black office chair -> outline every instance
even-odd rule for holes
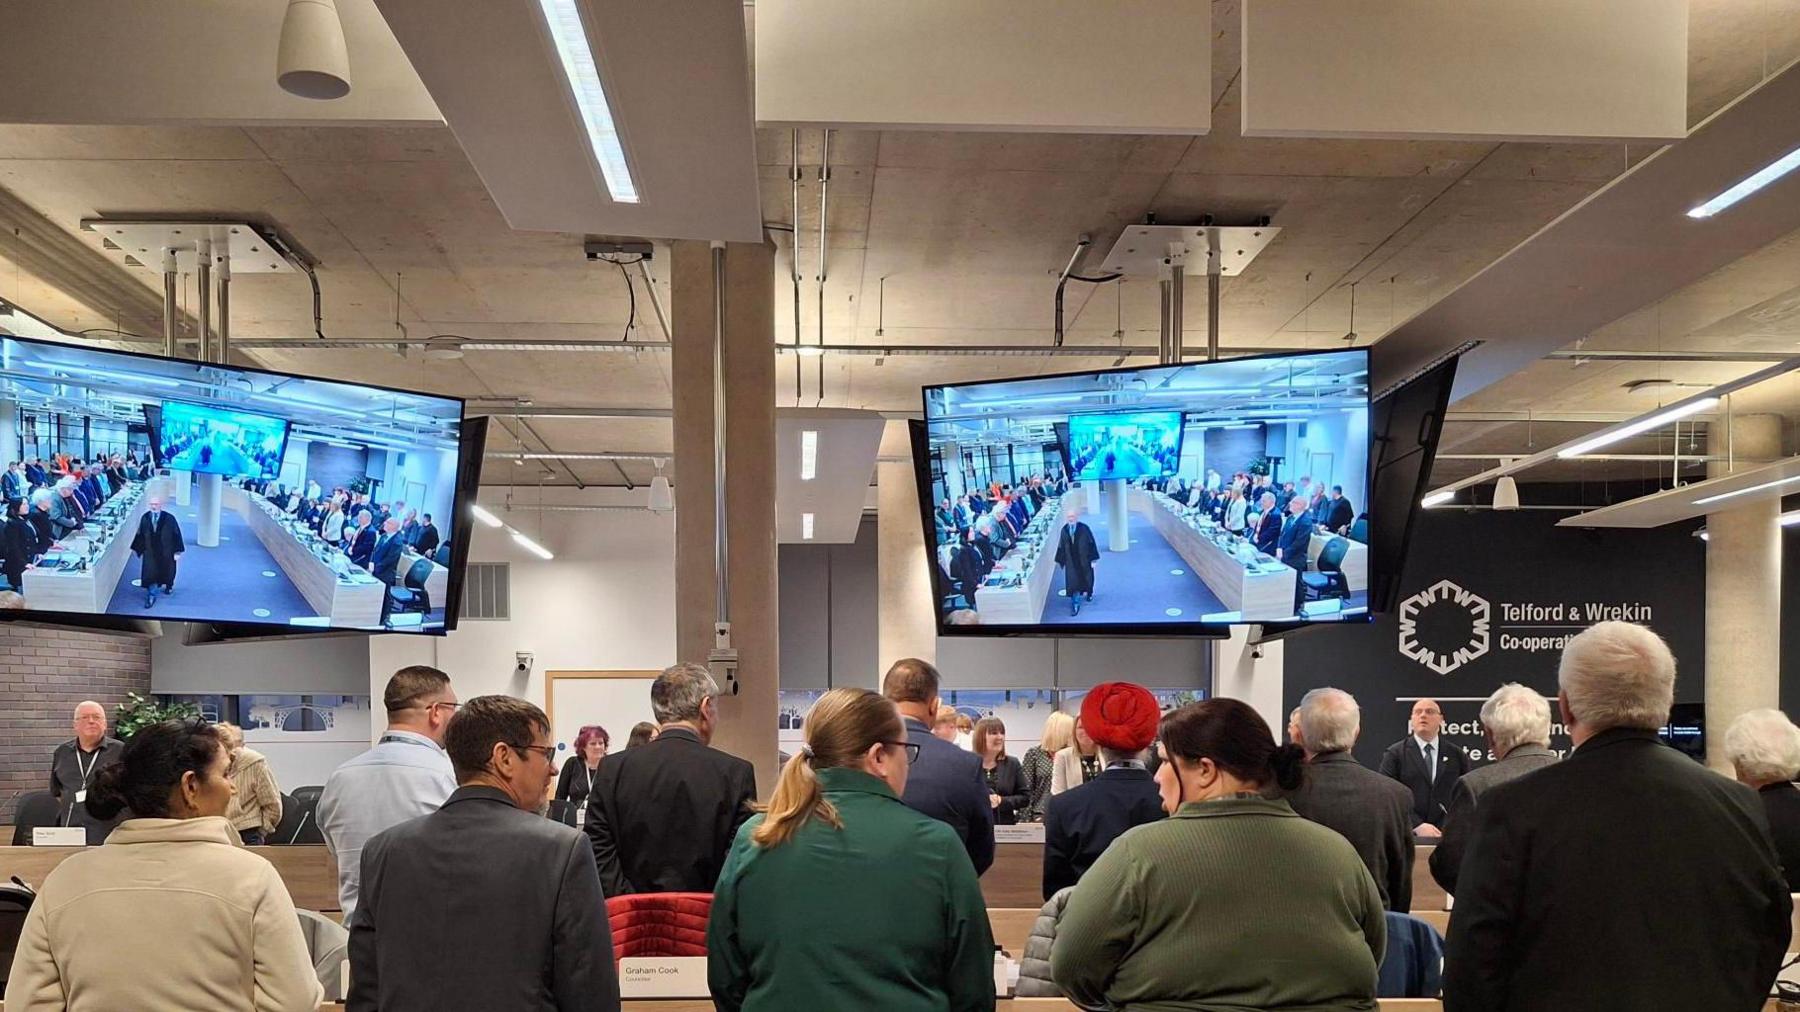
[[[294,788],[292,795],[296,802],[309,805],[316,806],[323,792],[323,786],[310,785]]]
[[[438,565],[447,567],[450,565],[451,553],[451,546],[449,542],[442,542],[438,547],[433,554],[432,558]]]
[[[1352,540],[1367,545],[1368,541],[1369,522],[1366,515],[1354,521],[1349,531],[1349,536]]]
[[[431,607],[430,597],[425,585],[435,565],[428,559],[421,558],[409,567],[403,579],[403,585],[392,588],[389,593],[392,601],[390,615],[412,613],[429,614]]]
[[[1300,574],[1305,593],[1304,600],[1319,600],[1329,597],[1348,599],[1351,595],[1347,579],[1340,568],[1349,548],[1349,541],[1343,537],[1332,537],[1320,553],[1317,562],[1317,572],[1305,572]]]
[[[5,989],[18,942],[21,936],[28,912],[36,897],[35,891],[15,875],[8,883],[0,884],[0,999],[5,998]]]
[[[322,788],[299,788],[293,795],[282,795],[283,813],[281,821],[268,838],[268,845],[294,845],[323,844],[324,840],[316,819],[316,808],[319,792]]]
[[[38,827],[52,827],[59,823],[60,806],[56,798],[46,789],[23,794],[19,799],[15,809],[15,821],[12,846],[28,846],[32,844],[33,830]]]

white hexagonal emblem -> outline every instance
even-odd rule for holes
[[[1487,653],[1490,646],[1490,603],[1485,599],[1445,578],[1403,601],[1399,610],[1399,653],[1441,674],[1447,674]],[[1419,613],[1441,602],[1462,609],[1467,613],[1470,629],[1468,641],[1450,652],[1423,645],[1418,640],[1417,620]]]

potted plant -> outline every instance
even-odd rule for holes
[[[115,707],[112,723],[113,734],[121,740],[128,739],[138,730],[148,725],[167,720],[184,719],[198,716],[198,709],[192,702],[162,702],[157,699],[134,692],[129,692],[125,701]]]

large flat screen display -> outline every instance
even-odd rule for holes
[[[1177,473],[1183,432],[1182,417],[1180,411],[1146,411],[1091,415],[1071,415],[1068,421],[1071,461],[1076,478],[1098,480],[1160,477]]]
[[[915,462],[932,565],[939,630],[946,635],[1217,635],[1231,625],[1367,621],[1371,580],[1369,493],[1370,425],[1368,351],[1351,349],[925,387],[922,445],[915,445]]]
[[[160,438],[161,456],[171,469],[230,476],[276,479],[280,476],[289,428],[287,420],[263,414],[167,400],[162,404]]]
[[[121,619],[175,620],[260,631],[360,630],[439,634],[456,625],[472,495],[478,478],[479,449],[467,441],[483,427],[465,422],[460,398],[53,342],[0,336],[0,396],[14,442],[0,448],[7,516],[0,528],[0,585],[22,596],[23,609],[0,611],[0,618],[92,624]]]

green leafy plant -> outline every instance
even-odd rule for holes
[[[1272,473],[1272,462],[1268,456],[1260,456],[1248,465],[1247,470],[1251,476],[1264,476]]]
[[[185,702],[163,703],[155,698],[132,692],[127,695],[126,700],[115,707],[112,723],[113,734],[120,739],[128,739],[137,731],[145,726],[167,720],[191,718],[199,715],[198,709],[193,703]]]

